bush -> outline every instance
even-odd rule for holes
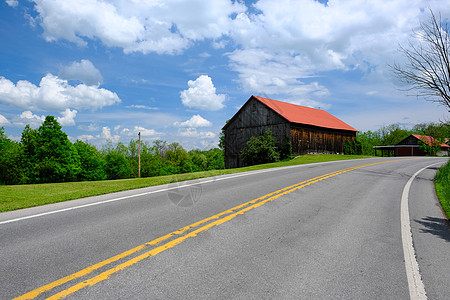
[[[277,150],[275,138],[270,130],[267,130],[266,132],[258,137],[252,137],[247,143],[243,150],[241,151],[240,156],[242,160],[245,165],[251,165],[267,163],[274,162],[279,160],[280,156],[279,152]]]

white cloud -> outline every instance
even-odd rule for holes
[[[174,124],[175,126],[184,127],[189,127],[193,128],[202,127],[207,127],[212,126],[212,123],[204,118],[197,114],[198,115],[193,115],[189,120],[182,122],[175,122]]]
[[[11,124],[10,123],[4,116],[0,114],[0,126],[7,125]]]
[[[189,80],[188,83],[189,89],[182,91],[180,95],[182,102],[185,106],[192,108],[196,108],[204,110],[211,110],[213,111],[218,110],[224,107],[223,103],[225,100],[226,96],[222,94],[216,94],[216,89],[212,82],[211,78],[206,75],[200,75],[195,81]]]
[[[80,140],[84,142],[87,142],[94,139],[94,136],[90,135],[79,135],[81,136],[77,136],[77,140]]]
[[[75,80],[80,81],[84,83],[89,86],[98,86],[103,83],[103,78],[99,70],[93,65],[91,61],[83,59],[79,62],[74,62],[68,66],[62,67],[58,75],[59,78],[66,80]]]
[[[15,84],[9,80],[0,76],[0,102],[7,104],[20,109],[26,109],[50,111],[62,111],[68,108],[85,109],[96,109],[122,102],[117,95],[117,94],[105,89],[83,84],[72,86],[65,80],[59,78],[51,74],[47,74],[40,82],[39,87],[27,81],[23,80],[19,81]]]
[[[110,140],[111,142],[116,143],[119,141],[120,137],[120,135],[113,135],[111,134],[111,130],[110,128],[105,126],[106,127],[102,127],[102,133],[99,135],[97,135],[97,138],[106,140]]]
[[[45,118],[45,116],[44,115],[40,116],[34,114],[30,111],[24,111],[18,116],[13,119],[13,124],[18,127],[24,127],[29,124],[32,128],[36,128],[40,126],[44,122]]]
[[[216,136],[216,134],[212,132],[208,131],[203,131],[199,132],[196,128],[185,128],[187,129],[180,130],[178,134],[183,137],[205,138],[215,138]]]
[[[134,108],[139,109],[154,110],[159,110],[159,108],[157,107],[152,107],[144,105],[128,105],[130,106],[126,106],[126,108]]]
[[[18,0],[6,0],[6,2],[9,6],[13,7],[17,7],[19,3]]]
[[[238,49],[229,55],[231,68],[237,72],[244,90],[272,94],[294,95],[298,97],[315,98],[328,92],[323,86],[306,83],[306,78],[323,76],[324,72],[337,70],[344,72],[357,70],[366,74],[375,73],[378,79],[385,80],[388,76],[387,64],[403,58],[398,55],[398,44],[406,44],[409,35],[427,15],[429,6],[447,16],[450,12],[448,4],[442,1],[403,0],[393,1],[328,1],[326,5],[314,0],[291,1],[287,0],[274,1],[268,0],[259,0],[254,4],[254,10],[238,14],[234,21],[233,30],[229,33],[235,43],[239,45]],[[308,92],[306,96],[302,90],[305,86]]]
[[[92,123],[86,126],[87,125],[81,125],[77,126],[78,129],[88,131],[96,131],[100,130],[99,126],[95,124]]]
[[[230,31],[232,26],[232,15],[246,10],[245,5],[227,0],[206,1],[202,0],[182,1],[175,0],[153,1],[129,1],[123,0],[111,1],[91,0],[83,1],[69,0],[61,2],[48,0],[35,0],[35,8],[39,15],[45,38],[48,42],[63,39],[85,46],[88,40],[98,39],[106,46],[123,48],[125,52],[139,51],[145,53],[151,52],[172,54],[185,50],[193,41],[200,41],[206,38],[219,38]]]
[[[73,126],[75,125],[75,121],[74,118],[76,117],[77,113],[77,111],[75,110],[66,109],[65,111],[61,113],[62,115],[62,116],[57,118],[58,121],[61,126]]]
[[[133,129],[123,128],[120,135],[132,137],[136,137],[137,139],[139,131],[141,133],[141,137],[152,137],[160,134],[162,134],[153,129],[147,129],[143,127],[139,126],[134,126]]]

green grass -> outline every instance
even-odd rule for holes
[[[435,178],[435,182],[436,192],[444,211],[449,219],[450,219],[450,160],[446,165],[442,166],[438,171]]]
[[[289,161],[272,163],[241,168],[222,170],[216,170],[155,177],[115,180],[57,183],[41,184],[19,185],[6,185],[0,186],[0,212],[8,211],[37,206],[103,194],[146,187],[167,184],[175,182],[235,173],[256,170],[287,166],[331,161],[357,159],[371,157],[369,156],[331,155],[322,154],[324,155],[305,155]]]

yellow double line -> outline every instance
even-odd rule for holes
[[[344,169],[333,172],[304,181],[276,191],[242,204],[220,213],[187,226],[151,241],[117,255],[60,279],[36,289],[14,299],[33,299],[41,294],[75,279],[83,277],[107,265],[127,257],[151,246],[155,246],[168,239],[175,238],[168,242],[130,259],[91,278],[78,283],[49,297],[48,299],[61,299],[85,287],[94,285],[109,278],[112,274],[131,266],[146,258],[156,255],[179,244],[185,240],[211,228],[227,222],[235,217],[267,203],[301,188],[334,176],[364,167],[375,165],[387,162],[392,162],[395,160],[386,161],[362,165]]]

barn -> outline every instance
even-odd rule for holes
[[[440,150],[434,154],[441,156],[448,155],[450,150],[450,146],[446,144],[440,142],[434,138],[430,136],[411,134],[411,135],[402,140],[395,145],[387,146],[374,146],[376,156],[380,151],[382,156],[424,156],[431,153],[426,153],[421,149],[420,144],[421,142],[426,144],[431,147],[434,146],[439,146]]]
[[[243,164],[240,158],[240,153],[252,136],[256,137],[270,129],[273,133],[279,147],[287,140],[291,143],[293,154],[324,153],[342,154],[344,150],[345,140],[347,139],[351,141],[356,137],[357,130],[325,111],[256,96],[252,95],[240,109],[227,123],[223,128],[225,139],[225,164],[226,168],[230,168],[241,167]]]

